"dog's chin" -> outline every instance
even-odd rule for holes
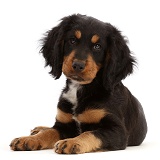
[[[77,83],[82,84],[87,84],[91,83],[93,79],[87,79],[87,80],[79,76],[75,75],[69,75],[71,76],[67,76],[67,78],[77,82]]]

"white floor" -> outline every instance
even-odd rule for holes
[[[135,147],[127,147],[126,150],[116,151],[100,152],[92,153],[88,153],[76,155],[61,155],[57,154],[52,150],[31,151],[11,151],[8,144],[11,142],[5,139],[1,139],[0,148],[0,159],[11,160],[31,160],[35,159],[40,160],[44,160],[63,159],[67,160],[66,159],[72,160],[72,159],[76,160],[89,159],[87,160],[93,159],[97,160],[100,159],[105,158],[113,160],[138,160],[146,160],[144,159],[151,160],[154,156],[154,160],[159,160],[160,158],[159,150],[160,148],[160,141],[152,140],[150,140],[146,138],[146,139],[142,145]]]

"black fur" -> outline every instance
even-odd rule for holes
[[[130,55],[130,51],[126,43],[127,42],[117,29],[109,24],[107,26],[111,29],[110,33],[107,38],[109,44],[108,49],[109,54],[110,52],[110,56],[109,63],[104,66],[104,72],[103,76],[104,80],[104,86],[107,88],[113,87],[110,89],[113,89],[116,84],[117,84],[128,75],[132,73],[133,71],[133,65],[135,62],[135,58]]]

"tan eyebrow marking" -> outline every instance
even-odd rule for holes
[[[80,39],[81,37],[81,31],[77,30],[76,32],[75,30],[75,35],[77,39]]]
[[[100,37],[99,36],[95,34],[95,35],[92,36],[91,41],[93,43],[97,43],[97,41],[98,41]]]

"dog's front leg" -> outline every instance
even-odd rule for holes
[[[50,128],[48,128],[42,129],[38,131],[38,128],[36,128],[33,130],[39,133],[31,132],[32,135],[18,138],[13,139],[10,145],[11,149],[17,151],[28,151],[44,149],[49,149],[53,148],[55,143],[60,139],[59,134],[59,133],[56,129]]]
[[[31,134],[32,135],[18,138],[13,139],[10,145],[11,149],[15,151],[29,151],[33,150],[50,149],[54,148],[54,145],[58,140],[67,138],[71,138],[77,136],[79,132],[75,121],[72,118],[72,114],[68,113],[65,112],[59,109],[58,108],[57,113],[55,125],[51,128],[45,127],[40,126],[35,128],[32,131],[31,129]]]
[[[107,116],[103,119],[101,121],[97,130],[87,131],[82,133],[78,136],[74,138],[70,138],[58,141],[55,145],[55,152],[61,154],[78,154],[82,153],[98,151],[113,150],[121,150],[126,148],[127,144],[128,137],[125,126],[123,124],[116,116],[109,115],[111,116]],[[83,124],[84,127],[84,125],[89,126],[91,125],[96,127],[99,124],[91,124],[87,123],[89,124]]]
[[[89,131],[87,132],[85,132],[74,138],[71,138],[58,141],[55,145],[55,151],[56,153],[65,154],[78,154],[83,153],[96,151],[100,149],[102,144],[101,140],[95,136],[93,132]]]

